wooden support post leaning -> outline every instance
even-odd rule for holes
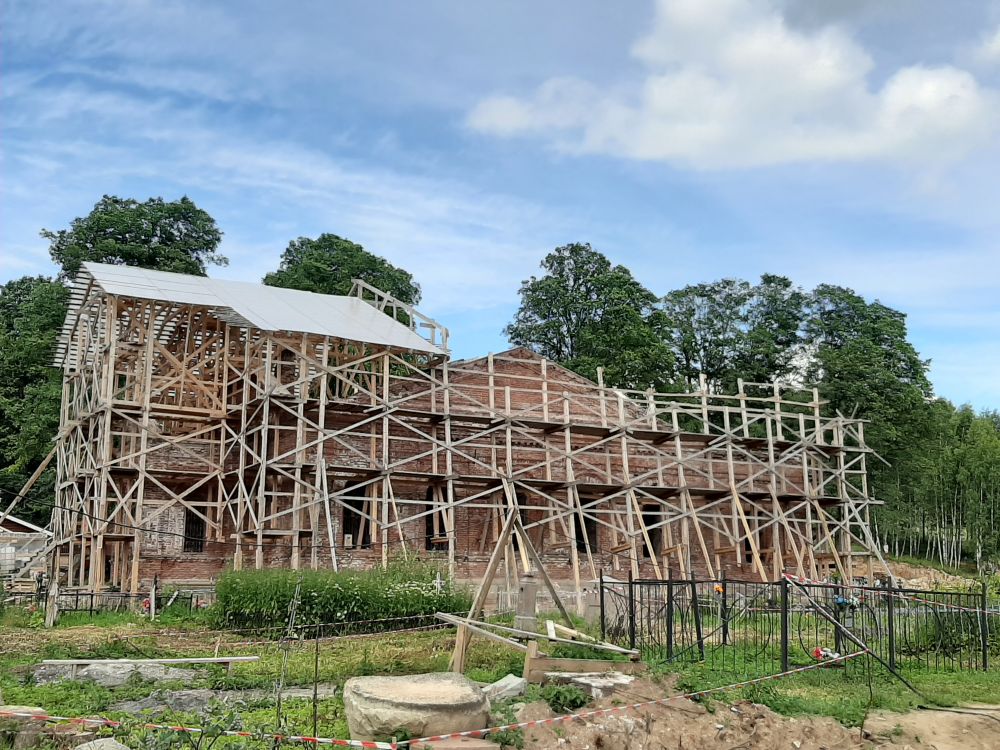
[[[491,555],[482,580],[470,608],[468,619],[475,619],[484,606],[499,564],[503,558],[509,542],[510,536],[516,522],[516,512],[509,510],[499,537]],[[456,634],[455,645],[449,666],[450,670],[457,673],[463,673],[465,668],[465,659],[469,636],[468,631],[464,626],[460,625]]]
[[[732,501],[736,509],[751,549],[753,560],[762,581],[768,581],[768,575],[761,559],[758,546],[755,535],[750,526],[742,506],[742,499],[736,489],[735,483],[731,487]]]

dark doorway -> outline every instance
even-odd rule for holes
[[[592,553],[597,552],[597,523],[596,519],[590,516],[584,516],[581,521],[581,514],[578,512],[573,515],[574,526],[576,539],[576,548],[578,552],[586,552],[588,544]]]
[[[655,528],[649,528],[660,523],[664,520],[661,506],[656,504],[646,504],[641,506],[641,516],[643,524],[646,526],[650,542],[654,551],[658,553],[662,548],[661,540],[662,538],[662,526]],[[641,554],[645,558],[651,557],[649,546],[645,542],[645,536],[641,540],[643,553]]]
[[[368,505],[367,499],[362,497],[343,497],[343,501],[346,506],[342,512],[342,519],[343,540],[345,548],[363,548],[367,549],[371,547],[371,522],[361,515]]]
[[[425,551],[435,551],[447,544],[447,533],[444,527],[442,517],[435,502],[435,488],[428,486],[425,496],[426,504],[423,511],[433,511],[424,516],[425,526]]]

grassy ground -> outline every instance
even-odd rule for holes
[[[868,710],[908,711],[923,705],[954,706],[973,702],[1000,704],[1000,671],[933,672],[917,667],[903,668],[903,674],[921,694],[914,693],[875,661],[866,662],[866,657],[859,657],[855,663],[845,668],[827,668],[814,670],[778,680],[769,681],[741,689],[716,693],[711,696],[711,701],[731,702],[743,699],[764,704],[785,715],[830,715],[848,726],[859,726]],[[734,681],[733,672],[712,670],[699,663],[656,668],[660,674],[676,674],[679,692],[699,691],[728,684]]]
[[[235,713],[223,711],[207,721],[218,726],[239,726],[251,731],[313,734],[313,706],[309,700],[284,700],[280,718],[271,695],[279,680],[288,686],[311,686],[314,680],[340,685],[350,676],[376,674],[408,674],[446,670],[454,640],[452,630],[434,630],[320,641],[319,668],[315,669],[315,643],[239,645],[243,636],[224,636],[221,641],[196,618],[186,620],[178,613],[171,622],[153,624],[132,614],[106,615],[81,625],[78,617],[64,618],[59,628],[47,632],[9,612],[0,621],[0,692],[7,704],[41,706],[55,713],[73,716],[102,715],[134,722],[135,718],[112,709],[117,702],[149,696],[154,690],[175,688],[252,689],[266,692]],[[971,702],[1000,703],[1000,672],[930,672],[911,668],[905,672],[924,697],[913,694],[878,666],[868,671],[861,662],[845,669],[819,669],[781,680],[713,695],[707,704],[749,699],[790,715],[831,715],[847,725],[858,725],[869,709],[904,711],[926,703],[953,705]],[[234,665],[231,674],[213,666],[195,668],[196,678],[181,685],[136,681],[115,690],[80,681],[37,686],[30,677],[32,665],[44,658],[91,657],[95,658],[196,656],[211,655],[218,644],[222,654],[258,655],[259,662]],[[728,684],[742,676],[703,663],[653,664],[653,675],[672,685],[671,693],[702,690]],[[482,638],[473,638],[468,660],[468,677],[485,683],[522,670],[522,654]],[[339,697],[318,702],[315,731],[324,736],[347,737],[347,727]],[[765,674],[771,670],[769,663],[742,665],[742,675]],[[205,725],[206,719],[184,714],[170,717],[171,723]],[[233,740],[220,740],[226,747],[241,744]],[[154,750],[165,750],[161,740]]]
[[[101,616],[100,626],[67,624],[65,620],[52,631],[10,625],[13,618],[8,612],[0,625],[0,691],[6,704],[42,707],[55,714],[70,716],[99,715],[134,723],[135,718],[113,708],[118,702],[143,698],[158,690],[201,688],[259,691],[263,693],[235,713],[224,710],[208,720],[221,727],[246,729],[250,731],[349,736],[340,697],[321,700],[317,706],[317,726],[313,727],[313,707],[310,700],[285,700],[279,717],[273,697],[276,685],[307,687],[315,682],[340,685],[349,677],[360,675],[436,672],[446,671],[455,637],[451,630],[434,630],[320,641],[318,671],[314,641],[293,642],[286,647],[279,644],[236,645],[243,636],[224,636],[220,642],[217,635],[195,626],[180,631],[172,624],[169,637],[156,632],[165,626],[127,615]],[[36,685],[31,677],[32,666],[45,658],[158,658],[213,655],[217,642],[225,655],[257,655],[259,662],[234,664],[230,674],[217,665],[193,668],[197,677],[182,684],[135,680],[115,690],[82,681]],[[522,655],[490,641],[475,639],[468,654],[468,677],[484,682],[493,681],[509,673],[521,673]],[[170,723],[204,727],[207,719],[193,715],[170,715]],[[226,746],[242,744],[234,740],[222,740]],[[128,733],[143,734],[139,728]]]

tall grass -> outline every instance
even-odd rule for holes
[[[374,623],[369,621],[432,615],[437,611],[452,612],[467,610],[471,603],[469,592],[453,586],[433,565],[419,561],[393,562],[386,568],[360,572],[270,570],[234,571],[224,574],[217,583],[215,614],[218,626],[241,628],[273,628],[287,623],[297,586],[299,591],[295,622],[304,626],[325,623],[348,625],[366,623],[365,631],[400,628],[400,622]]]

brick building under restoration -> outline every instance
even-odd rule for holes
[[[367,568],[401,556],[438,558],[456,579],[481,577],[507,515],[517,513],[522,525],[504,550],[507,581],[528,567],[533,549],[552,578],[576,590],[603,571],[612,575],[772,580],[785,570],[809,576],[870,574],[877,548],[871,536],[862,421],[824,414],[816,391],[793,394],[773,385],[742,384],[736,395],[624,391],[587,380],[523,348],[462,362],[449,360],[447,331],[433,320],[360,281],[343,297],[88,262],[77,276],[57,358],[64,375],[61,427],[57,443],[57,508],[52,517],[51,563],[68,586],[140,592],[153,577],[180,586],[209,585],[226,567]]]

